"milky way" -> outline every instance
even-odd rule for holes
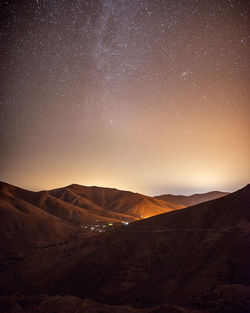
[[[246,1],[182,0],[178,1],[134,0],[71,1],[67,0],[8,1],[4,0],[0,2],[1,20],[1,60],[0,64],[1,90],[0,126],[1,152],[1,179],[14,184],[33,189],[53,188],[75,182],[80,184],[109,186],[153,194],[169,192],[187,193],[212,189],[234,190],[248,182],[250,170],[249,157],[250,148],[249,131],[249,46],[248,42],[249,8]]]

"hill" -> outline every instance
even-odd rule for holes
[[[136,193],[109,188],[95,187],[87,187],[75,184],[62,188],[46,191],[34,192],[27,190],[1,182],[0,187],[1,196],[0,199],[0,204],[11,199],[19,202],[19,206],[23,206],[24,211],[26,205],[36,207],[70,224],[77,226],[97,221],[105,223],[128,221],[132,221],[154,215],[181,208],[181,206],[156,199],[155,198]]]
[[[250,184],[241,190],[224,197],[181,210],[163,214],[141,221],[132,224],[107,234],[93,243],[78,259],[77,272],[73,266],[70,272],[70,277],[74,277],[74,285],[70,285],[70,290],[79,295],[83,293],[89,296],[94,296],[101,300],[106,299],[127,303],[148,303],[155,304],[161,302],[183,303],[191,299],[199,297],[217,287],[224,289],[232,288],[236,285],[247,286],[250,280],[250,273],[247,258],[250,254],[247,249],[250,229]],[[66,285],[70,278],[66,275],[63,280]]]
[[[96,187],[97,186],[89,187],[74,184],[69,186],[50,191],[50,194],[69,203],[73,201],[79,206],[86,207],[86,204],[93,210],[101,214],[110,215],[114,216],[120,221],[128,218],[132,220],[140,219],[174,210],[183,207],[176,204],[174,204],[159,200],[153,197],[127,191],[123,191],[112,188]],[[84,203],[81,203],[79,199],[84,199]]]
[[[178,311],[182,307],[182,312],[194,312],[199,309],[205,312],[231,312],[246,312],[249,307],[249,291],[250,271],[248,262],[249,258],[250,213],[250,184],[245,188],[221,198],[203,203],[187,208],[163,214],[129,224],[100,235],[84,239],[74,247],[67,245],[52,247],[45,250],[40,250],[8,268],[2,274],[2,282],[5,289],[5,293],[11,290],[40,293],[44,294],[71,295],[81,298],[87,298],[110,305],[132,306],[147,310],[158,305],[170,305],[169,312],[174,308]],[[153,312],[168,312],[162,308],[158,308]],[[12,277],[13,270],[16,274],[16,278]]]
[[[180,207],[154,198],[135,193],[108,188],[94,187],[86,187],[74,184],[66,187],[53,190],[36,192],[26,190],[0,181],[0,210],[1,226],[0,230],[2,255],[5,253],[10,254],[21,253],[25,250],[38,246],[51,245],[52,243],[64,241],[77,232],[87,231],[94,227],[94,231],[102,231],[106,229],[110,223],[119,225],[123,222],[131,222],[141,218],[173,210]]]
[[[198,194],[194,194],[189,196],[179,195],[173,195],[169,194],[157,196],[155,198],[185,207],[191,206],[204,202],[219,198],[227,195],[230,193],[224,192],[216,191],[212,191],[210,192]]]
[[[75,228],[27,201],[23,198],[32,198],[33,194],[19,188],[4,183],[0,183],[0,218],[1,222],[0,233],[0,250],[1,252],[0,257],[2,257],[6,254],[14,254],[19,257],[23,256],[24,252],[36,246],[47,246],[67,240],[76,232]],[[18,197],[18,194],[23,196]]]

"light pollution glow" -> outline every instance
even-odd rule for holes
[[[168,193],[187,194],[212,190],[234,191],[249,182],[250,165],[249,161],[250,151],[250,116],[248,83],[249,72],[247,36],[247,7],[244,1],[222,1],[219,7],[217,1],[179,1],[125,1],[105,0],[101,1],[29,1],[25,5],[3,2],[6,14],[4,31],[2,36],[4,51],[1,61],[3,81],[1,115],[1,180],[26,188],[35,190],[56,188],[74,183],[112,187],[153,195]]]

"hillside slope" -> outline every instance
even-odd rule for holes
[[[99,236],[86,239],[80,245],[73,247],[52,247],[46,251],[42,250],[32,255],[13,267],[6,270],[3,279],[6,292],[14,285],[16,290],[25,287],[26,293],[33,289],[43,293],[70,294],[82,298],[87,297],[104,303],[148,307],[163,303],[169,303],[174,305],[193,306],[213,312],[246,312],[249,303],[249,291],[250,271],[248,261],[250,256],[249,249],[250,223],[250,184],[244,188],[227,196],[191,207],[159,215],[124,226]],[[18,280],[10,280],[11,272],[15,269],[19,276]]]
[[[77,199],[78,205],[86,208],[86,204],[92,209],[96,210],[100,214],[111,214],[120,220],[127,217],[133,220],[144,218],[177,209],[182,208],[182,206],[159,200],[158,199],[140,194],[127,191],[123,191],[112,188],[96,187],[88,187],[75,184],[50,191],[50,194],[59,199],[62,199],[70,204]],[[79,202],[84,199],[84,203]],[[70,192],[71,196],[68,196]]]
[[[5,254],[18,254],[23,255],[24,251],[28,250],[36,246],[46,246],[67,240],[69,238],[77,231],[73,226],[67,224],[63,221],[26,201],[16,195],[16,192],[26,193],[26,191],[13,186],[1,183],[0,186],[0,218],[1,222],[0,233],[0,244],[1,258]]]
[[[250,184],[239,191],[222,198],[214,200],[181,210],[163,214],[141,221],[132,224],[107,234],[93,243],[91,247],[85,250],[78,259],[77,272],[73,268],[70,272],[70,278],[74,277],[74,285],[69,286],[76,294],[87,293],[90,297],[93,290],[95,297],[102,299],[119,299],[119,301],[150,302],[155,303],[164,301],[173,302],[182,302],[210,291],[217,286],[247,285],[250,280],[250,273],[247,259],[250,229]],[[64,281],[67,286],[69,277],[64,277]],[[91,265],[95,263],[95,269]]]
[[[105,224],[114,222],[119,223],[126,221],[130,222],[135,220],[181,208],[182,206],[165,202],[154,198],[135,193],[110,188],[94,187],[87,187],[74,184],[69,186],[53,190],[34,192],[20,188],[1,182],[0,185],[0,191],[6,191],[0,194],[0,205],[7,207],[7,202],[11,199],[13,206],[15,201],[19,203],[24,211],[29,206],[38,208],[46,212],[50,215],[56,217],[69,224],[76,226],[91,224],[97,221]]]
[[[198,194],[194,194],[189,196],[179,195],[173,195],[169,194],[157,196],[155,198],[185,207],[191,206],[204,202],[212,200],[228,195],[230,193],[224,192],[216,191],[212,191],[210,192]]]
[[[159,214],[180,207],[177,205],[166,204],[166,202],[142,195],[108,188],[92,187],[86,187],[78,185],[74,185],[49,191],[32,192],[0,181],[0,213],[1,223],[0,232],[1,240],[0,247],[2,253],[21,253],[25,250],[41,245],[50,245],[55,242],[60,242],[68,239],[70,235],[76,231],[85,230],[86,225],[88,225],[88,230],[94,225],[98,224],[105,225],[112,223],[121,224],[122,221],[132,222],[145,216]]]

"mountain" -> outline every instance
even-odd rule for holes
[[[60,221],[75,227],[90,225],[88,227],[97,223],[106,224],[112,223],[131,222],[140,219],[149,217],[185,207],[190,203],[195,203],[204,200],[204,201],[216,197],[223,196],[225,193],[215,192],[187,197],[185,196],[175,196],[169,195],[156,198],[136,193],[118,190],[113,188],[89,187],[74,184],[61,188],[46,191],[34,192],[20,188],[1,182],[0,185],[0,207],[4,212],[9,205],[17,209],[16,206],[22,211],[28,210],[39,211],[42,215],[56,218],[56,222]],[[12,218],[14,217],[12,209]]]
[[[174,204],[184,207],[192,206],[197,204],[215,199],[222,197],[229,194],[230,193],[224,192],[216,191],[212,191],[210,192],[198,194],[194,194],[189,196],[179,195],[173,195],[169,194],[157,196],[154,198],[161,200]]]
[[[134,220],[148,217],[181,208],[178,204],[174,204],[159,200],[153,197],[146,196],[141,194],[127,191],[123,191],[112,188],[94,187],[88,187],[74,184],[69,186],[50,191],[50,194],[57,198],[69,203],[73,203],[81,207],[85,208],[89,206],[91,210],[99,214],[103,214],[112,216],[121,221],[125,219]],[[84,199],[85,203],[81,203],[82,199]]]
[[[4,253],[13,254],[11,253],[22,255],[25,251],[30,249],[35,246],[40,246],[49,245],[67,240],[76,232],[75,228],[27,201],[23,199],[31,197],[33,194],[27,191],[4,183],[0,183],[0,218],[1,222],[0,233],[0,259]]]
[[[102,301],[107,299],[131,304],[144,303],[156,304],[160,302],[174,302],[181,303],[200,296],[218,286],[223,290],[237,285],[246,286],[250,280],[250,274],[247,257],[249,253],[248,247],[250,231],[250,185],[241,190],[224,197],[181,210],[167,213],[143,220],[113,231],[98,239],[93,238],[93,244],[78,255],[78,261],[62,279],[62,286],[66,286],[76,295],[86,294],[90,297],[95,297]],[[66,285],[70,282],[69,278],[73,279],[74,284]]]
[[[131,222],[135,220],[180,208],[179,205],[169,203],[150,197],[135,193],[108,188],[94,187],[87,187],[74,184],[66,187],[47,191],[33,192],[0,181],[0,211],[1,225],[0,234],[2,239],[0,245],[2,253],[14,253],[29,249],[35,246],[49,245],[55,242],[61,242],[77,231],[89,230],[93,226],[106,227],[109,223],[118,225],[124,222]]]
[[[31,205],[41,209],[49,214],[54,216],[72,225],[80,225],[93,222],[97,220],[104,223],[113,222],[132,221],[167,212],[173,210],[181,208],[178,204],[169,203],[151,197],[136,193],[109,188],[95,187],[87,187],[75,184],[62,188],[46,191],[34,192],[22,189],[2,182],[0,185],[0,190],[6,190],[1,195],[0,202],[6,197],[6,193],[13,198],[17,199],[25,205]]]
[[[51,297],[56,295],[62,297],[69,295],[80,299],[89,298],[95,301],[90,312],[101,312],[101,309],[94,309],[95,305],[102,303],[109,306],[110,312],[125,312],[124,306],[135,307],[142,312],[207,312],[220,313],[247,312],[250,304],[249,298],[250,292],[249,244],[250,228],[250,184],[243,189],[223,197],[183,209],[166,213],[132,223],[94,237],[84,238],[73,246],[73,242],[38,250],[20,261],[10,265],[1,272],[1,284],[3,288],[3,293],[22,292],[26,294],[46,294]],[[57,298],[62,303],[63,299],[67,302],[64,298]]]

